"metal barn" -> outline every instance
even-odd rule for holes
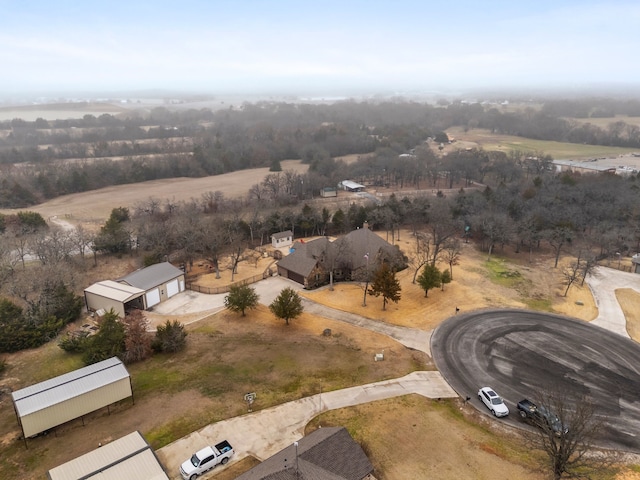
[[[85,301],[88,310],[93,311],[103,310],[107,312],[113,309],[116,314],[121,318],[125,318],[125,312],[132,308],[143,310],[145,309],[144,298],[145,290],[121,283],[109,280],[105,280],[94,284],[84,290]]]
[[[114,357],[103,361],[13,392],[12,397],[17,418],[25,438],[31,437],[57,426],[109,405],[133,395],[129,373],[118,358]]]

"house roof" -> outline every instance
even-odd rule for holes
[[[133,272],[119,279],[119,282],[123,282],[129,285],[142,289],[146,291],[152,288],[167,282],[183,275],[183,271],[168,262],[163,262],[146,267]]]
[[[107,280],[95,283],[85,289],[85,292],[91,293],[103,297],[125,303],[144,294],[145,290],[121,283],[110,280]]]
[[[168,480],[169,478],[163,470],[151,447],[140,433],[136,431],[122,437],[50,470],[47,477],[51,480],[75,480],[93,478],[103,480],[119,480],[125,478],[134,478],[138,480]]]
[[[344,427],[328,427],[319,429],[300,439],[296,448],[295,444],[287,447],[235,479],[237,480],[361,480],[373,471],[373,466],[358,443],[354,441],[348,432]]]
[[[129,377],[129,373],[117,356],[112,358],[96,363],[22,389],[12,392],[13,401],[18,415],[22,417],[88,392]]]
[[[365,267],[368,262],[375,262],[381,255],[396,264],[401,263],[401,253],[398,248],[390,244],[367,228],[360,228],[332,242],[326,236],[305,243],[297,242],[292,247],[294,251],[278,262],[278,266],[306,277],[311,274],[318,262],[322,262],[328,254],[339,256],[342,263],[347,263],[352,271]]]
[[[291,230],[287,230],[287,231],[280,232],[272,234],[271,237],[276,239],[280,239],[284,238],[293,237],[293,233]]]
[[[351,261],[351,266],[352,270],[356,270],[365,267],[368,261],[373,262],[381,250],[386,252],[392,257],[400,254],[398,249],[390,244],[368,228],[361,228],[351,232],[335,241],[337,248],[340,243],[344,243],[347,245],[342,249],[349,252]]]
[[[278,261],[278,265],[290,271],[307,277],[313,270],[319,261],[321,261],[323,253],[331,242],[326,237],[322,237],[308,242],[295,242],[292,248],[294,251],[282,259]]]

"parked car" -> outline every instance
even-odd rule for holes
[[[509,413],[509,409],[505,404],[502,398],[490,387],[482,387],[478,392],[478,397],[486,406],[490,410],[494,416],[499,417],[507,416]]]
[[[191,458],[182,463],[180,468],[180,472],[184,480],[193,480],[207,471],[212,469],[219,464],[225,465],[234,453],[234,448],[225,440],[215,445],[206,447],[193,454]]]
[[[522,399],[517,405],[521,417],[525,420],[544,430],[550,429],[555,435],[559,436],[568,433],[568,429],[561,421],[557,415],[541,405],[539,406],[527,399]]]

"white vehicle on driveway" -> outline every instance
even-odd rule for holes
[[[213,446],[209,446],[202,449],[197,452],[188,460],[182,463],[180,468],[180,472],[184,480],[193,480],[207,471],[212,469],[219,464],[225,465],[234,453],[233,447],[225,440]]]
[[[488,387],[482,387],[478,392],[478,397],[492,413],[494,416],[499,417],[507,416],[509,413],[509,409],[505,404],[503,400],[492,388]]]

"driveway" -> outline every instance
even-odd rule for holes
[[[180,464],[187,459],[197,450],[207,445],[226,439],[233,445],[236,453],[232,461],[237,461],[250,455],[262,461],[278,452],[304,436],[304,428],[309,421],[321,413],[330,410],[414,393],[430,398],[445,398],[458,396],[437,372],[414,372],[401,378],[319,394],[266,409],[211,424],[176,441],[155,452],[171,478],[180,478],[178,471]],[[209,474],[202,478],[208,478],[214,474]]]
[[[617,301],[615,294],[615,289],[630,288],[640,293],[640,274],[625,272],[610,268],[604,267],[597,267],[592,274],[587,277],[587,283],[595,300],[599,313],[597,318],[590,323],[600,326],[625,337],[629,338],[626,327],[626,320],[623,312]]]

